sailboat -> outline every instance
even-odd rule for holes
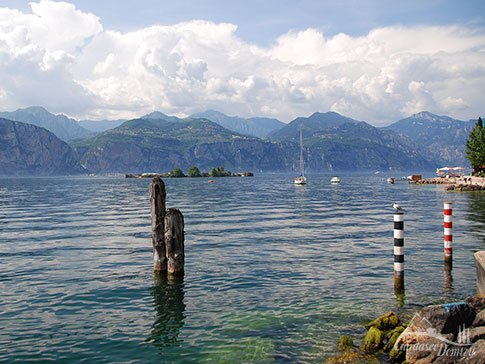
[[[300,173],[301,171],[300,176],[296,177],[294,181],[294,184],[301,185],[305,185],[307,182],[307,180],[304,174],[304,169],[303,150],[302,133],[302,129],[300,125]]]

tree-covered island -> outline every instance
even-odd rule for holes
[[[188,168],[187,174],[184,174],[180,167],[176,167],[171,171],[167,173],[153,173],[131,174],[126,174],[125,177],[128,178],[152,178],[156,176],[167,178],[197,177],[249,177],[255,175],[251,172],[235,173],[231,173],[231,171],[227,171],[221,166],[217,167],[213,167],[210,172],[200,172],[199,168],[195,166],[192,166]]]

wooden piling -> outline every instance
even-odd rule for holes
[[[167,263],[165,243],[164,235],[165,231],[164,225],[166,212],[165,207],[166,194],[165,185],[159,176],[154,177],[149,187],[151,212],[152,230],[153,256],[154,271],[167,271]]]
[[[184,270],[184,217],[178,208],[171,208],[167,210],[165,217],[165,242],[168,272],[172,274],[183,274]]]

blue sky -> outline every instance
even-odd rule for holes
[[[265,45],[272,42],[277,37],[291,30],[302,30],[310,27],[319,29],[328,36],[343,33],[355,36],[364,35],[374,28],[392,25],[442,25],[453,24],[482,25],[485,21],[485,0],[417,0],[397,1],[375,0],[248,0],[241,1],[219,0],[174,0],[72,0],[78,9],[96,14],[106,28],[118,30],[123,32],[153,25],[171,25],[179,22],[197,19],[210,20],[216,22],[229,22],[238,25],[238,35],[247,41]],[[30,11],[29,3],[33,0],[2,0],[0,5]]]
[[[2,0],[0,4],[0,74],[0,103],[8,110],[36,104],[78,118],[113,118],[137,116],[156,110],[181,116],[211,108],[231,115],[276,117],[285,121],[317,111],[333,111],[378,125],[383,125],[416,112],[425,110],[462,119],[475,118],[482,110],[485,76],[485,1],[376,1],[295,1],[243,1],[67,0]]]

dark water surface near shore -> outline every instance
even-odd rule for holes
[[[148,188],[149,179],[100,178],[0,178],[0,361],[115,362],[196,363],[319,363],[334,353],[339,335],[343,333],[359,338],[363,331],[362,323],[390,310],[412,311],[425,304],[459,300],[477,292],[473,252],[485,249],[485,193],[446,193],[442,186],[387,184],[375,175],[341,175],[341,185],[329,185],[330,176],[310,176],[308,186],[294,186],[289,175],[258,175],[253,178],[220,178],[209,184],[206,179],[166,179],[168,207],[179,207],[186,218],[186,272],[183,280],[168,280],[153,274]],[[393,286],[393,230],[391,202],[399,202],[405,209],[405,298],[395,296]],[[445,201],[453,201],[454,267],[450,275],[443,268],[443,205]]]

